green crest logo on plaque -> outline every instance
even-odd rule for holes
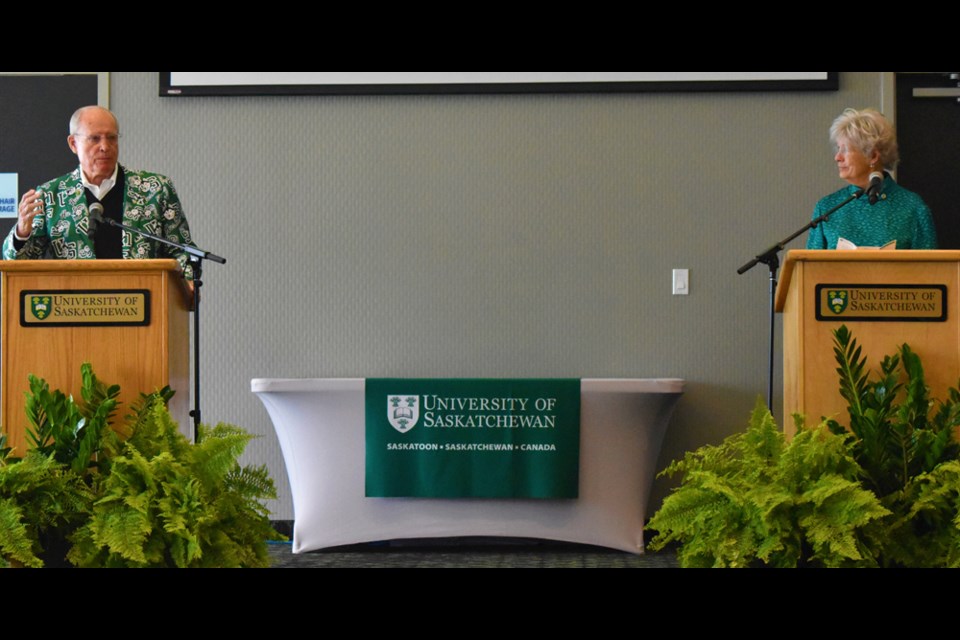
[[[387,401],[387,415],[389,423],[400,433],[406,433],[415,427],[419,418],[419,407],[418,396],[414,395],[407,396],[393,395],[389,395]]]
[[[828,305],[833,312],[833,313],[839,315],[848,307],[848,292],[844,290],[827,291]]]
[[[32,315],[38,320],[43,320],[47,318],[52,311],[52,300],[50,296],[33,296],[31,299],[31,304],[30,306]]]

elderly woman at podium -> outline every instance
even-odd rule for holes
[[[834,146],[839,176],[849,185],[821,199],[814,208],[813,219],[818,218],[854,195],[861,195],[841,207],[810,231],[807,249],[866,248],[937,249],[937,239],[931,212],[920,196],[898,185],[890,175],[900,160],[894,126],[881,114],[873,109],[846,109],[833,123],[830,129],[830,138]]]

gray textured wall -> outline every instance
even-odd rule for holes
[[[827,138],[829,123],[844,107],[881,106],[880,73],[842,73],[840,92],[596,95],[159,98],[156,72],[116,72],[111,74],[111,105],[122,122],[122,163],[167,174],[174,179],[199,245],[229,259],[226,266],[209,264],[205,272],[202,360],[204,422],[231,421],[263,437],[249,447],[244,461],[269,464],[282,495],[271,507],[275,520],[294,518],[282,456],[268,416],[249,388],[252,377],[481,376],[680,377],[688,381],[661,455],[661,467],[684,452],[742,429],[757,396],[766,393],[768,282],[764,266],[738,277],[737,267],[806,222],[817,198],[839,187]],[[690,268],[691,295],[671,296],[671,269]],[[670,486],[660,480],[653,496],[657,504]],[[775,416],[781,411],[779,373]]]

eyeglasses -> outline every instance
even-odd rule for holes
[[[97,146],[104,142],[109,146],[115,146],[119,143],[120,134],[96,135],[90,135],[74,134],[74,138],[81,138],[86,140],[90,145]]]
[[[852,152],[857,153],[863,154],[863,151],[856,146],[849,143],[839,144],[833,146],[834,155],[841,154],[846,155]]]

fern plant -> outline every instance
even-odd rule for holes
[[[834,332],[834,351],[842,396],[848,403],[849,426],[828,419],[812,430],[796,415],[797,434],[788,444],[759,398],[747,432],[732,436],[716,447],[703,447],[672,464],[663,474],[683,473],[683,483],[665,501],[648,525],[658,532],[650,547],[656,550],[676,542],[682,566],[801,566],[960,567],[960,445],[956,436],[960,421],[960,390],[950,388],[946,402],[931,399],[919,357],[906,344],[882,360],[877,378],[872,380],[862,350],[845,325]]]
[[[916,476],[901,495],[895,500],[888,500],[895,512],[895,516],[884,531],[876,532],[884,536],[877,541],[884,551],[887,566],[960,568],[960,488],[960,461],[952,460],[938,465],[931,471]]]
[[[252,436],[236,426],[220,424],[211,429],[201,424],[199,444],[192,444],[180,434],[165,405],[174,393],[167,387],[140,398],[123,421],[115,420],[119,387],[99,381],[88,363],[82,366],[82,403],[50,387],[44,380],[31,376],[26,405],[28,439],[33,446],[23,458],[13,458],[0,438],[0,565],[43,566],[51,544],[67,542],[61,553],[75,566],[94,567],[261,567],[269,565],[266,540],[284,538],[271,528],[264,500],[277,497],[266,467],[241,467],[237,461]]]
[[[94,374],[89,364],[84,364],[81,368],[83,402],[78,403],[58,390],[51,391],[46,381],[29,376],[30,392],[26,393],[27,438],[32,447],[22,459],[12,456],[8,448],[0,443],[0,452],[3,456],[0,466],[0,519],[3,529],[0,535],[0,563],[14,562],[24,566],[61,565],[66,562],[69,535],[89,518],[95,493],[91,474],[100,466],[99,453],[118,436],[107,426],[116,406],[120,388],[103,384]]]
[[[52,540],[63,540],[66,534],[81,525],[90,515],[94,494],[81,477],[65,465],[36,451],[31,451],[24,458],[12,460],[5,458],[0,464],[0,566],[10,566],[11,562],[28,567],[44,566],[44,558],[60,564],[64,558],[50,558],[48,551]]]
[[[95,503],[90,521],[73,536],[74,546],[69,556],[71,562],[82,567],[262,567],[270,565],[265,541],[279,537],[270,525],[263,500],[276,497],[274,485],[264,467],[242,467],[236,462],[252,436],[237,427],[221,424],[212,429],[201,427],[199,444],[190,444],[179,432],[161,398],[155,396],[139,414],[132,435],[111,462],[110,473],[103,480],[99,498]]]
[[[677,542],[682,567],[741,567],[754,566],[791,567],[803,564],[826,566],[874,566],[875,560],[863,537],[868,524],[889,514],[873,493],[859,485],[860,470],[844,437],[832,434],[824,424],[812,430],[801,427],[792,441],[787,443],[762,400],[758,399],[746,432],[729,437],[721,445],[703,447],[669,466],[661,475],[684,474],[682,486],[668,497],[648,525],[658,533],[650,545],[654,551]]]

